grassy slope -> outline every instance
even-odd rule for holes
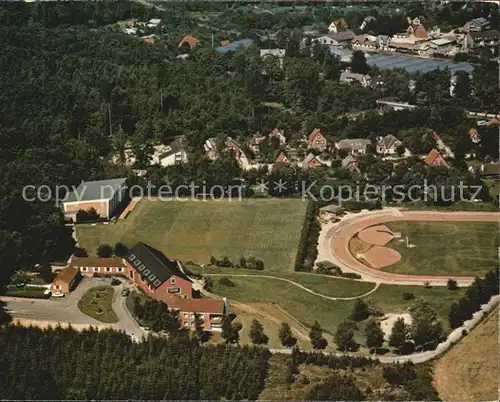
[[[114,288],[107,286],[98,287],[89,289],[78,302],[78,308],[85,314],[99,321],[106,323],[115,323],[119,321],[112,307],[112,303],[114,292]]]
[[[334,301],[321,298],[300,289],[290,284],[270,280],[270,279],[229,277],[236,286],[232,287],[220,285],[217,279],[213,281],[213,292],[223,295],[233,300],[250,303],[261,302],[267,302],[276,304],[284,309],[305,325],[309,327],[313,324],[314,320],[318,321],[326,332],[334,333],[339,323],[348,318],[354,305],[354,301]],[[447,317],[451,304],[463,295],[463,290],[450,291],[444,287],[427,289],[419,286],[404,286],[382,285],[378,290],[366,297],[366,300],[374,300],[385,313],[395,313],[404,312],[412,305],[413,301],[405,301],[402,297],[402,292],[412,292],[416,298],[424,298],[435,308],[443,323],[444,327],[448,329],[448,322]],[[358,338],[361,342],[361,333]]]
[[[261,199],[256,200],[245,199],[241,201],[166,201],[142,200],[127,218],[112,225],[77,225],[77,234],[80,245],[92,254],[101,243],[113,244],[120,241],[132,247],[140,239],[164,252],[168,257],[185,261],[190,260],[201,263],[207,263],[212,255],[219,258],[226,255],[236,263],[242,254],[246,256],[252,255],[263,260],[267,272],[278,272],[292,269],[298,244],[307,203],[296,200]]]
[[[404,242],[400,242],[396,239],[387,245],[397,250],[403,255],[401,261],[384,269],[389,272],[411,274],[434,275],[481,276],[498,265],[497,246],[499,239],[497,223],[468,222],[392,222],[387,224],[393,231],[401,232],[403,237],[409,236],[409,242],[417,247],[407,249]]]
[[[443,400],[477,401],[482,400],[498,400],[499,347],[498,342],[498,309],[494,311],[465,338],[437,362],[435,369],[434,380],[435,386]]]

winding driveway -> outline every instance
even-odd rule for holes
[[[264,275],[240,274],[204,274],[204,276],[217,276],[240,277],[249,277],[260,278],[273,279],[282,281],[287,282],[293,285],[298,287],[307,292],[322,298],[332,300],[353,300],[367,296],[374,292],[378,289],[380,283],[376,282],[374,283],[374,287],[369,291],[361,295],[349,297],[335,297],[324,295],[320,293],[314,291],[300,284],[289,279],[274,276]],[[335,278],[341,280],[347,280],[349,279]],[[315,273],[310,275],[316,275]]]
[[[401,211],[395,208],[388,208],[379,211],[349,216],[337,224],[323,227],[319,242],[320,254],[323,259],[327,259],[347,272],[355,272],[361,275],[363,280],[389,284],[406,285],[423,285],[427,282],[434,286],[446,286],[448,279],[455,279],[459,286],[468,286],[475,278],[469,277],[414,275],[395,274],[374,269],[362,263],[353,256],[349,249],[349,241],[356,234],[367,227],[393,221],[404,221],[465,222],[499,222],[500,214],[495,212],[448,212],[426,211]]]

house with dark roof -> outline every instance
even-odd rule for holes
[[[202,319],[206,331],[220,330],[222,318],[229,313],[229,305],[227,299],[219,300],[195,298],[193,294],[193,281],[186,275],[180,262],[171,260],[159,251],[140,241],[130,251],[125,260],[127,277],[131,282],[145,291],[147,295],[156,300],[166,303],[169,309],[178,311],[181,326],[188,328],[194,328],[195,314]]]
[[[464,26],[462,30],[465,32],[475,32],[487,30],[490,28],[490,21],[487,19],[483,17],[479,17],[471,20],[467,22]]]
[[[387,155],[391,155],[396,153],[396,148],[403,143],[399,140],[394,136],[395,135],[389,134],[384,137],[379,137],[376,146],[377,152],[378,154]]]
[[[362,155],[366,154],[367,149],[368,145],[371,145],[371,141],[368,139],[343,139],[336,143],[335,142],[335,147],[339,150],[346,150],[349,154],[356,155]]]
[[[496,30],[489,30],[485,31],[481,31],[469,32],[465,37],[463,43],[464,50],[468,50],[480,47],[490,47],[497,46],[499,42],[499,32]]]
[[[76,215],[79,210],[87,210],[94,208],[102,218],[109,219],[114,216],[120,203],[126,199],[128,186],[126,177],[125,178],[112,179],[86,182],[82,181],[79,186],[66,196],[65,200],[62,201],[62,206],[65,217],[76,221]]]

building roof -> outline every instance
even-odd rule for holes
[[[192,48],[199,44],[200,42],[197,38],[191,35],[186,35],[181,41],[178,46],[179,48],[185,43],[186,43]]]
[[[496,175],[496,176],[500,175],[500,163],[496,162],[497,163],[485,163],[481,165],[480,170],[480,174],[483,175]]]
[[[308,143],[311,144],[311,143],[318,134],[324,137],[324,136],[319,128],[315,128],[310,134],[308,137]]]
[[[338,205],[331,204],[320,208],[320,211],[325,212],[335,213],[344,212],[345,210],[346,209]]]
[[[79,270],[73,267],[67,267],[58,271],[58,275],[54,278],[53,283],[59,281],[61,281],[68,284],[72,282],[79,272]]]
[[[247,48],[252,45],[254,41],[251,39],[246,38],[246,39],[237,40],[226,46],[220,46],[215,48],[215,50],[222,53],[233,52],[243,48]]]
[[[342,48],[344,47],[335,46],[331,46],[330,49],[330,53],[340,58],[341,60],[346,62],[351,60],[353,53],[350,49]]]
[[[143,280],[150,285],[157,288],[172,276],[177,276],[189,281],[189,279],[179,268],[175,261],[170,260],[159,251],[142,242],[139,242],[131,249],[129,254],[126,259],[130,266],[134,268],[138,273],[142,275]]]
[[[280,153],[277,158],[275,162],[276,163],[287,163],[289,162],[288,157],[283,153],[285,152],[280,152]]]
[[[383,146],[386,149],[388,149],[392,147],[395,143],[400,142],[394,135],[390,134],[387,135],[379,140],[379,145]]]
[[[79,267],[83,266],[88,267],[124,267],[125,265],[122,258],[114,257],[105,258],[97,257],[73,257],[71,260],[70,266],[75,267]]]
[[[469,36],[470,35],[472,39],[477,39],[488,38],[497,37],[499,36],[499,32],[496,30],[486,30],[488,31],[469,32]]]
[[[429,72],[438,69],[443,70],[448,69],[452,75],[457,71],[473,72],[474,68],[471,64],[463,62],[455,62],[446,60],[430,59],[425,59],[412,56],[396,55],[374,54],[372,55],[367,55],[366,59],[369,66],[376,66],[382,69],[390,69],[401,68],[410,73],[420,72],[423,73]]]
[[[440,153],[437,149],[433,148],[425,158],[424,161],[427,165],[432,166],[437,158],[442,157]]]
[[[174,139],[171,143],[163,148],[161,153],[158,156],[160,160],[178,152],[182,150],[183,150],[183,141],[182,136],[178,138]]]
[[[223,300],[207,299],[185,299],[177,298],[180,300],[176,302],[167,303],[168,306],[172,308],[179,308],[183,312],[210,313],[214,313],[223,314],[224,312],[225,304]]]
[[[261,49],[260,52],[260,56],[263,57],[270,56],[274,56],[279,58],[283,58],[285,56],[286,52],[286,50],[284,49]]]
[[[337,28],[338,29],[347,29],[348,27],[348,25],[345,19],[337,19],[339,20],[335,20],[330,24],[334,24]]]
[[[345,168],[350,164],[354,162],[355,164],[356,160],[351,154],[349,154],[343,159],[341,163],[343,168]]]
[[[302,162],[302,166],[303,168],[307,168],[310,162],[314,160],[315,158],[321,165],[321,163],[317,157],[313,153],[309,153]]]
[[[325,35],[332,39],[338,42],[344,42],[351,41],[355,36],[353,32],[354,31],[340,31],[342,32],[332,33]]]
[[[466,25],[475,24],[481,26],[481,27],[486,26],[490,24],[489,20],[483,17],[478,17],[480,18],[471,19],[473,20],[468,21]]]
[[[438,38],[440,39],[435,39],[430,41],[430,43],[437,46],[441,46],[454,43],[455,41],[455,39],[447,38]]]
[[[123,187],[126,182],[127,178],[118,178],[116,179],[104,180],[84,182],[82,181],[75,191],[71,192],[63,202],[76,202],[100,200],[108,200],[112,198],[116,191]]]
[[[369,139],[344,139],[340,141],[336,144],[336,145],[338,149],[351,149],[356,150],[365,149],[369,144],[370,146],[371,142]]]
[[[220,40],[220,45],[223,46],[228,46],[231,42],[228,40],[222,40],[221,42]]]
[[[364,78],[367,81],[371,80],[371,78],[369,75],[365,75],[357,73],[353,73],[349,71],[342,71],[340,77],[340,82],[349,82],[353,80],[357,81],[361,83],[362,83]]]

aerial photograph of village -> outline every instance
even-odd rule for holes
[[[0,400],[40,400],[487,401],[499,400],[500,52],[500,0],[474,1],[427,0],[217,1],[104,0],[100,1],[25,0],[0,2]]]

